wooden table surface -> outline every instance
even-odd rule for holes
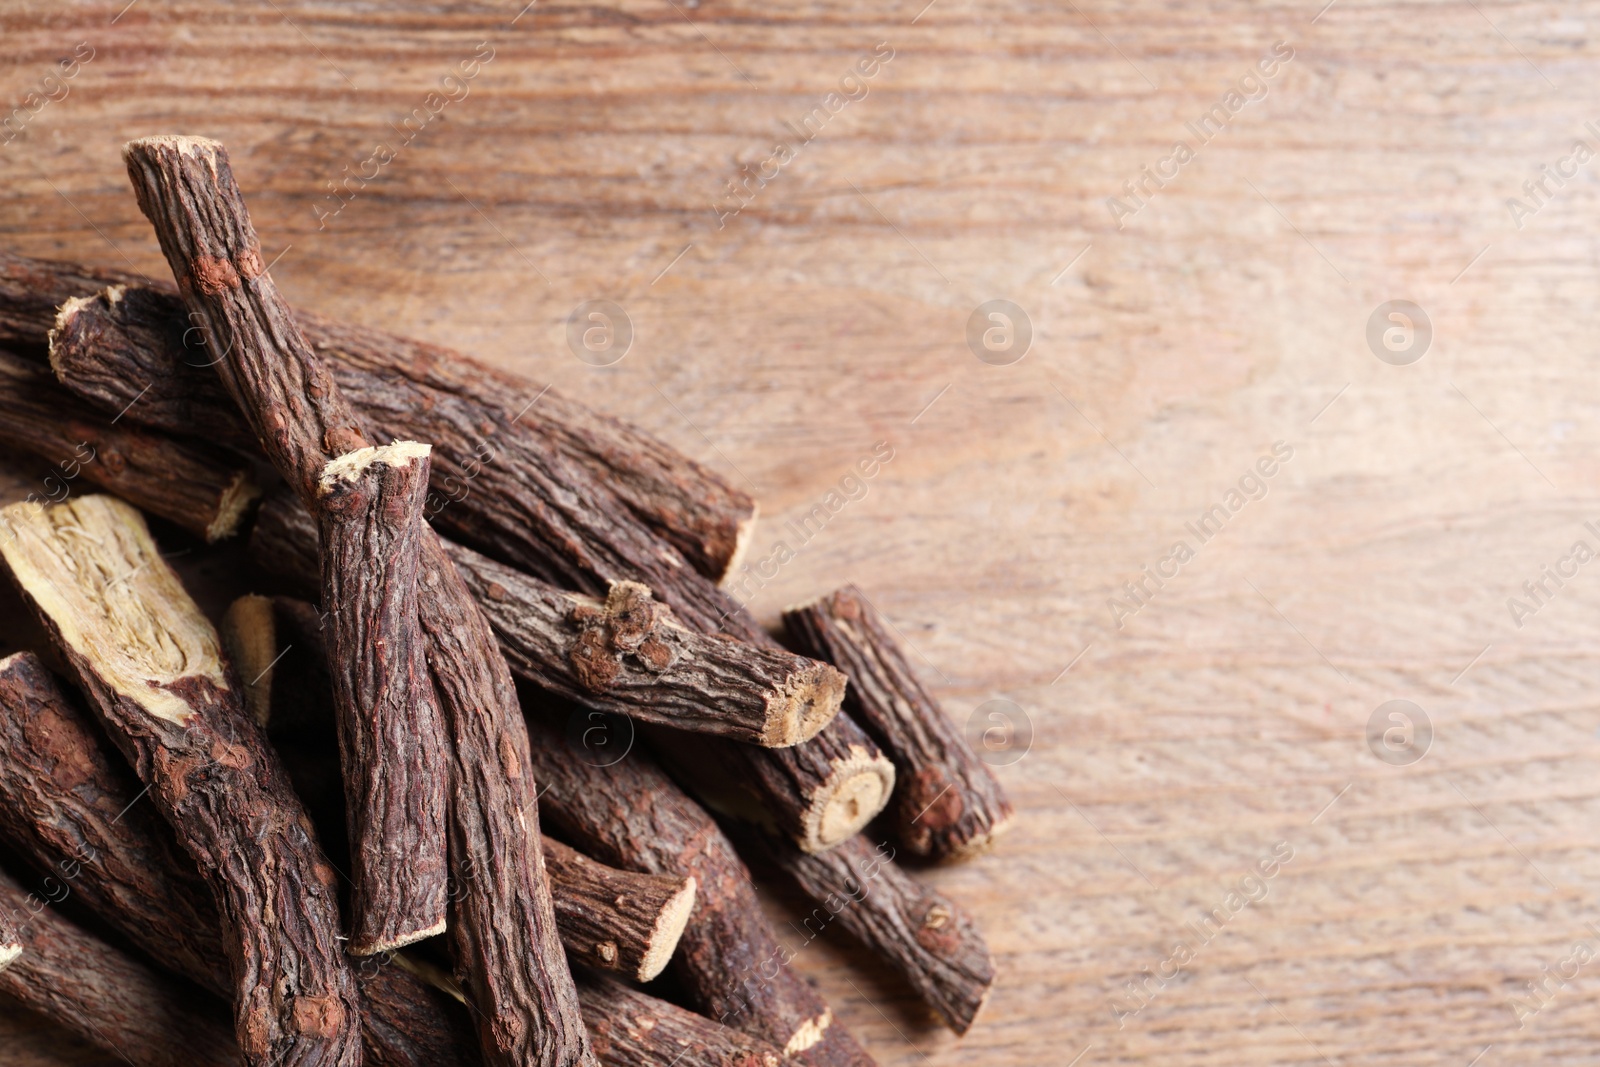
[[[995,753],[1022,820],[990,857],[927,876],[981,918],[1002,973],[985,1017],[958,1042],[841,934],[819,938],[796,962],[885,1065],[1590,1065],[1600,1060],[1596,975],[1600,957],[1600,701],[1600,562],[1600,509],[1594,337],[1600,161],[1600,3],[1165,2],[627,0],[607,5],[136,1],[0,5],[0,104],[15,108],[63,60],[91,55],[0,153],[0,238],[9,249],[166,272],[118,161],[125,138],[173,131],[225,140],[280,286],[295,303],[458,346],[638,421],[755,492],[764,507],[752,561],[798,547],[795,558],[745,585],[760,616],[852,578],[907,636],[925,676],[960,722],[1015,705],[1019,728]],[[0,1007],[0,1065],[113,1064],[30,1018]],[[592,367],[568,348],[567,317],[589,299],[621,305],[634,335],[620,363]],[[880,441],[894,458],[803,547],[784,524],[824,499]],[[1024,356],[968,345],[968,320],[989,300],[1012,301],[1032,328]],[[1411,749],[1369,742],[1368,721],[1391,699],[1415,703]],[[1383,317],[1394,299],[1421,306],[1432,338]]]

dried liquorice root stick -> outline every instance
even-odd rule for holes
[[[0,250],[0,345],[42,357],[46,353],[48,333],[55,320],[58,308],[67,300],[93,293],[112,285],[141,283],[144,279],[132,274],[49,260],[39,260]]]
[[[138,1067],[237,1067],[242,1062],[221,1005],[198,1001],[194,991],[147,968],[129,956],[58,916],[0,871],[0,915],[13,915],[18,925],[21,951],[9,967],[0,968],[0,992],[89,1042]]]
[[[43,508],[15,504],[0,511],[0,551],[18,588],[36,612],[100,719],[203,872],[224,916],[225,945],[234,977],[237,1037],[249,1063],[339,1065],[360,1063],[360,998],[341,947],[334,873],[320,853],[301,805],[256,724],[248,718],[215,633],[160,554],[137,510],[110,496],[90,496]]]
[[[513,684],[490,629],[431,530],[419,542],[419,617],[429,645],[429,663],[452,741],[451,859],[460,880],[451,926],[459,966],[468,978],[486,1057],[498,1067],[536,1063],[553,1067],[593,1063],[559,937],[540,852],[536,800]],[[369,443],[335,382],[308,345],[262,264],[259,244],[221,144],[199,139],[167,137],[130,142],[123,151],[142,211],[151,221],[189,309],[204,326],[209,343],[229,353],[214,368],[257,434],[258,444],[308,507],[315,507],[317,479],[328,460]]]
[[[19,653],[0,662],[0,745],[6,755],[0,762],[0,840],[48,879],[43,888],[66,886],[75,899],[119,931],[156,962],[225,998],[233,987],[222,947],[221,920],[192,860],[178,846],[171,829],[143,796],[136,777],[81,706],[32,653]],[[361,961],[357,976],[368,1006],[363,1025],[367,1067],[467,1067],[478,1062],[475,1039],[465,1012],[395,962],[383,967],[379,958]]]
[[[594,708],[690,731],[712,733],[763,746],[782,747],[809,740],[834,717],[844,694],[844,678],[829,666],[780,650],[695,633],[682,626],[645,586],[630,582],[615,582],[605,600],[563,591],[463,547],[449,546],[452,558],[495,628],[512,671],[559,695]]]
[[[896,763],[898,788],[890,811],[896,835],[913,854],[943,860],[960,858],[985,848],[1010,825],[1014,812],[1001,786],[915,676],[889,626],[857,587],[849,585],[810,603],[786,609],[783,619],[794,643],[805,653],[835,664],[852,679],[847,699],[850,711]]]
[[[672,957],[696,898],[694,878],[623,871],[597,862],[556,840],[542,839],[561,939],[570,957],[600,970],[615,971],[644,982],[656,977]],[[228,609],[224,640],[253,649],[248,656],[264,664],[300,647],[294,670],[327,680],[327,650],[315,628],[320,617],[311,605],[285,597],[274,598],[241,597]],[[332,743],[325,726],[335,718],[329,685],[323,692],[296,695],[298,717],[290,725],[269,718],[267,725],[291,775],[297,782],[312,776]],[[271,716],[284,704],[270,670],[256,687]],[[311,806],[320,826],[343,819],[339,803],[330,810]]]
[[[603,595],[610,580],[636,580],[649,585],[694,628],[748,637],[754,622],[709,578],[697,571],[618,494],[637,488],[640,480],[610,471],[601,456],[626,469],[640,456],[639,473],[686,505],[728,498],[728,492],[681,491],[706,471],[684,458],[676,472],[664,464],[664,445],[642,456],[631,444],[595,438],[610,422],[592,414],[569,434],[543,432],[544,398],[499,376],[486,383],[475,369],[453,367],[443,350],[385,360],[393,346],[369,346],[360,331],[324,328],[338,339],[318,351],[319,365],[369,431],[381,440],[418,439],[434,445],[430,519],[453,536],[560,586]],[[222,375],[236,339],[208,320],[193,320],[177,331],[173,313],[183,310],[170,294],[126,287],[64,308],[54,335],[52,362],[60,379],[109,405],[131,380],[150,386],[129,412],[177,433],[195,431],[173,414],[213,408],[202,418],[214,422],[217,397],[195,397],[185,379],[196,377],[193,366],[215,364]],[[747,511],[721,541],[731,553],[751,521]],[[245,284],[253,281],[261,263],[248,259],[229,268]],[[547,410],[575,415],[584,409],[560,402]],[[675,531],[679,541],[697,520],[692,514]],[[585,440],[578,454],[568,454],[562,441]],[[179,288],[189,300],[195,287],[184,280]],[[218,440],[238,441],[237,430]]]
[[[958,1035],[966,1033],[986,1001],[994,979],[994,966],[986,943],[972,918],[947,898],[910,878],[893,860],[893,850],[885,845],[873,846],[863,835],[821,855],[803,855],[767,839],[756,844],[772,862],[786,871],[819,906],[804,922],[817,933],[833,919],[897,970]]]
[[[123,418],[137,425],[207,440],[248,456],[259,453],[256,438],[219,379],[207,369],[223,353],[206,349],[204,331],[195,327],[175,290],[116,284],[103,290],[80,293],[60,305],[49,335],[51,369],[62,385],[102,411],[123,413]],[[0,252],[0,267],[8,258]],[[57,266],[40,260],[42,267]]]
[[[114,752],[75,695],[62,686],[33,652],[21,652],[0,661],[0,831],[0,841],[33,864],[41,875],[71,887],[72,895],[92,911],[132,930],[134,942],[158,963],[226,997],[232,989],[226,959],[217,940],[220,923],[211,895],[152,803],[135,803],[141,788],[120,754]]]
[[[662,747],[676,749],[667,754],[691,772],[703,797],[723,811],[770,825],[807,851],[822,851],[854,835],[887,805],[895,780],[894,768],[855,722],[841,713],[809,740],[784,749],[767,749],[698,734],[690,737],[666,729],[659,732]],[[270,494],[263,504],[250,543],[250,555],[259,566],[286,579],[296,589],[314,596],[316,531],[310,515],[288,494]],[[487,571],[477,571],[477,583],[482,583],[480,602],[499,627],[498,638],[511,654],[511,667],[534,684],[543,686],[546,680],[533,672],[530,659],[516,653],[533,639],[516,628],[525,608],[518,602],[525,583],[494,582],[505,594],[498,602]]]
[[[594,411],[552,389],[535,392],[528,383],[451,350],[296,311],[305,335],[360,411],[365,395],[384,396],[384,380],[406,378],[421,395],[453,395],[491,431],[480,434],[464,461],[495,462],[507,440],[518,449],[524,436],[543,440],[612,489],[635,517],[676,548],[696,570],[716,582],[735,571],[756,520],[754,501],[714,473],[635,426]],[[142,424],[254,449],[254,438],[239,430],[235,411],[216,402],[225,396],[208,377],[185,373],[185,366],[210,363],[179,299],[167,289],[128,285],[101,292],[104,282],[85,288],[79,267],[0,254],[0,344],[8,313],[19,320],[17,334],[40,347],[53,320],[57,329],[51,359],[62,380],[109,412],[124,410],[141,388],[149,387],[129,414]],[[38,289],[13,291],[2,283],[8,262],[16,273],[40,276]],[[441,497],[455,500],[467,483],[440,479]],[[57,322],[55,308],[69,297],[82,298],[63,308]],[[375,412],[364,412],[375,425],[383,424]],[[55,305],[44,301],[44,294],[58,295]]]
[[[696,906],[668,970],[682,983],[697,1010],[711,1019],[764,1040],[813,1067],[859,1067],[872,1063],[815,992],[787,966],[790,956],[768,928],[745,867],[717,823],[691,799],[642,751],[635,749],[619,760],[607,754],[602,767],[594,750],[569,748],[562,726],[542,707],[528,715],[536,773],[545,786],[542,807],[552,828],[601,862],[625,869],[696,878]]]
[[[234,535],[260,491],[250,470],[237,462],[226,461],[197,444],[184,443],[129,425],[113,425],[107,417],[60,386],[44,368],[0,349],[0,445],[29,452],[57,468],[45,480],[43,496],[53,500],[63,499],[79,476],[181,526],[211,543]]]
[[[417,608],[416,570],[429,465],[427,444],[401,442],[353,451],[327,464],[318,483],[323,603],[329,615],[329,661],[344,773],[352,879],[349,951],[360,956],[386,951],[442,933],[446,926],[448,754],[436,741],[445,733],[427,670]]]
[[[780,1048],[749,1034],[722,1025],[631,988],[613,979],[595,975],[578,975],[579,994],[583,1012],[598,1058],[609,1067],[650,1067],[669,1064],[678,1067],[780,1067],[784,1057]]]
[[[692,911],[696,894],[695,878],[622,871],[596,861],[559,842],[546,838],[544,845],[563,942],[571,956],[596,969],[619,972],[644,983],[662,972],[674,953]]]
[[[669,730],[651,729],[647,735],[665,763],[705,804],[722,813],[777,831],[806,853],[824,852],[853,837],[888,804],[895,782],[894,767],[846,716],[839,715],[831,726],[805,745],[783,750],[784,760],[763,758],[765,751],[712,739],[703,740]]]

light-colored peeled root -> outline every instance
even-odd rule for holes
[[[640,982],[648,982],[660,974],[672,957],[693,911],[697,893],[697,883],[693,877],[687,877],[684,886],[664,906],[651,933],[646,951],[635,976]]]
[[[734,547],[720,575],[714,577],[717,584],[724,587],[730,582],[742,564],[750,548],[759,515],[759,505],[753,502],[750,515],[738,524]]]
[[[205,529],[205,541],[212,543],[234,536],[238,531],[250,507],[263,493],[250,471],[239,471],[218,500],[215,516]]]
[[[873,755],[858,746],[852,746],[848,758],[834,761],[826,787],[815,795],[805,814],[801,848],[808,853],[824,852],[856,834],[883,810],[890,798],[895,780],[895,769],[887,757]]]
[[[822,1041],[832,1021],[831,1009],[827,1009],[821,1015],[803,1021],[790,1038],[783,1049],[785,1056],[792,1056],[811,1048]]]
[[[0,944],[0,971],[3,971],[20,956],[23,950],[19,944]]]
[[[243,684],[246,705],[256,722],[263,726],[269,725],[273,669],[281,651],[277,647],[275,615],[271,599],[257,594],[248,594],[235,599],[224,614],[221,633],[224,644]]]
[[[225,691],[229,688],[220,639],[159,552],[139,511],[111,495],[91,495],[48,506],[20,502],[0,510],[0,553],[24,594],[33,599],[58,631],[61,644],[93,665],[94,672],[115,692],[154,717],[184,727],[195,711],[182,694],[196,678]]]
[[[788,675],[780,686],[767,695],[768,717],[761,743],[767,747],[786,747],[809,740],[832,720],[838,712],[845,692],[846,680],[843,674],[827,664],[813,663]]]
[[[339,480],[355,483],[369,467],[379,463],[395,467],[407,466],[415,459],[428,456],[431,452],[431,445],[412,441],[397,441],[387,445],[368,446],[343,454],[328,462],[322,470],[319,480],[319,488],[325,493],[331,490]]]

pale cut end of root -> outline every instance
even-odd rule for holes
[[[718,586],[726,587],[741,566],[750,548],[759,516],[759,504],[752,502],[751,512],[748,517],[740,521],[738,525],[733,549],[721,573],[716,579]]]
[[[16,944],[6,943],[0,945],[0,971],[3,971],[20,956],[23,950],[21,946]]]
[[[786,747],[809,740],[833,720],[839,710],[846,687],[846,677],[831,666],[818,662],[809,662],[804,668],[794,671],[767,697],[768,717],[762,741],[766,747]]]
[[[802,1022],[787,1042],[783,1050],[786,1057],[808,1050],[822,1041],[832,1021],[831,1009],[827,1009],[820,1015]]]
[[[1017,819],[1014,810],[985,831],[974,836],[939,859],[940,863],[959,863],[976,857],[988,851],[998,839],[1012,828]]]
[[[814,854],[825,851],[841,843],[858,832],[882,811],[889,801],[895,779],[894,765],[882,755],[875,756],[859,746],[852,746],[849,758],[833,762],[828,788],[818,795],[806,813],[803,839],[799,843],[803,851]]]
[[[219,498],[215,516],[205,530],[206,543],[215,543],[237,534],[252,504],[262,496],[262,489],[249,471],[239,471]]]
[[[276,648],[275,616],[271,599],[257,594],[248,594],[238,598],[230,604],[223,617],[221,637],[243,685],[246,705],[254,720],[262,726],[267,726],[270,719],[273,666],[282,650]]]
[[[647,982],[658,976],[670,961],[691,916],[697,895],[697,883],[693,877],[687,877],[684,885],[664,906],[650,935],[648,947],[635,976],[639,982]]]
[[[447,920],[441,920],[436,924],[426,929],[398,932],[388,937],[350,942],[347,951],[353,956],[366,957],[394,951],[444,933],[447,929]]]
[[[60,373],[56,355],[56,342],[58,334],[65,329],[72,318],[84,307],[99,298],[99,294],[87,296],[70,297],[58,308],[53,327],[49,331],[47,336],[50,363],[54,372]],[[106,293],[114,304],[121,296],[123,286],[114,286]]]
[[[373,464],[382,464],[394,467],[406,466],[416,459],[428,456],[431,452],[431,444],[409,441],[397,441],[387,445],[367,446],[344,454],[328,462],[320,475],[319,483],[322,493],[330,492],[340,480],[354,484]]]
[[[225,151],[221,142],[208,138],[179,135],[160,135],[130,140],[124,144],[122,152],[125,162],[136,153],[147,150],[170,149],[179,153],[214,163],[217,155]]]

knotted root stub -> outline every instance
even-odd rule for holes
[[[589,691],[602,692],[611,686],[623,669],[624,657],[629,657],[642,669],[658,674],[666,671],[677,662],[685,631],[673,621],[670,609],[656,601],[647,587],[635,581],[613,582],[603,606],[581,601],[573,606],[568,618],[579,628],[579,636],[572,649],[571,660],[578,682]]]

